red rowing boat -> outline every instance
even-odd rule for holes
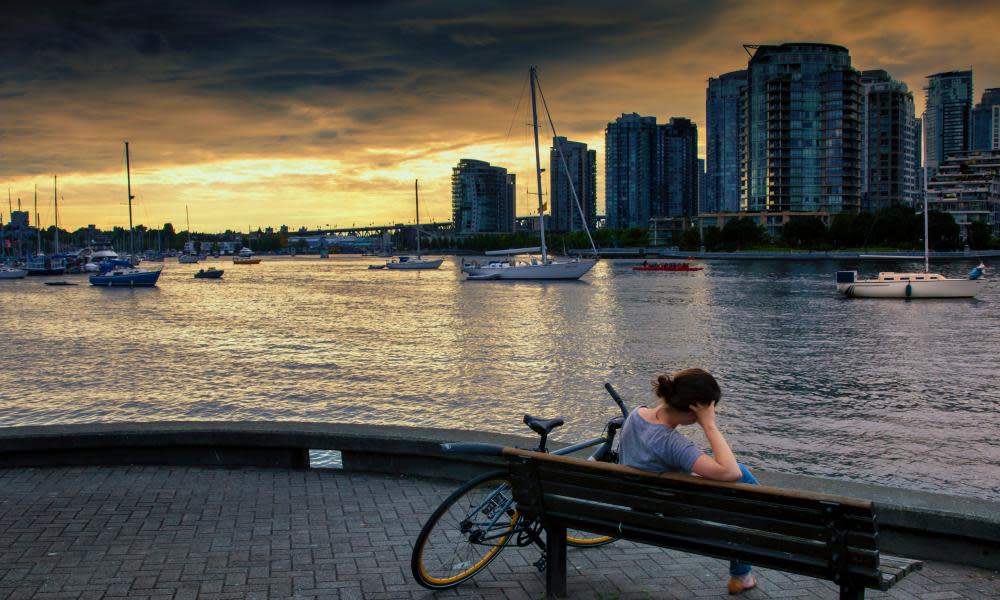
[[[690,272],[703,270],[703,267],[694,267],[684,263],[656,263],[650,264],[633,266],[632,269],[638,271],[656,271],[679,272]]]

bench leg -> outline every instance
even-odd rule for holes
[[[555,523],[545,523],[546,539],[546,598],[567,598],[567,591],[566,538],[567,534],[565,525]]]
[[[855,587],[849,584],[840,586],[840,592],[839,596],[840,600],[864,600],[865,590],[863,587]]]

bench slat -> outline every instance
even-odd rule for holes
[[[907,575],[917,570],[922,570],[923,564],[921,561],[889,556],[883,556],[879,566],[880,576],[881,574],[880,589],[884,591],[888,590]]]
[[[718,502],[707,494],[688,495],[682,494],[661,496],[656,489],[649,490],[634,486],[617,486],[616,482],[607,480],[597,481],[576,475],[553,481],[543,469],[541,474],[546,478],[545,489],[546,493],[563,494],[605,503],[627,505],[642,511],[680,517],[700,519],[811,540],[826,541],[829,534],[824,522],[825,516],[818,511],[805,512],[801,509],[784,510],[782,506],[766,503],[722,500]],[[849,545],[862,549],[876,550],[877,546],[876,534],[850,532]]]
[[[593,502],[546,492],[543,497],[543,504],[547,515],[556,513],[577,515],[581,521],[588,520],[617,523],[639,529],[645,528],[670,535],[677,534],[700,537],[704,539],[735,543],[736,545],[806,556],[826,562],[830,560],[834,550],[824,543],[786,536],[776,535],[754,530],[696,519],[679,518],[667,515],[659,515],[638,510],[631,506],[618,506]],[[859,551],[851,554],[857,557],[856,564],[870,567],[873,571],[878,565],[877,553],[869,551]]]
[[[872,502],[847,497],[764,486],[713,481],[698,477],[673,473],[650,473],[622,465],[583,460],[576,458],[549,454],[511,448],[505,448],[503,454],[509,458],[520,458],[537,461],[540,466],[555,465],[568,469],[584,469],[595,472],[616,473],[617,477],[632,481],[664,480],[669,482],[670,487],[681,489],[709,489],[720,494],[753,499],[781,498],[790,505],[800,501],[805,506],[812,506],[818,501],[835,502],[843,507],[845,514],[871,515]]]
[[[782,502],[788,498],[771,496],[759,490],[751,489],[761,487],[741,484],[709,483],[726,487],[719,490],[700,484],[686,487],[682,485],[701,478],[682,476],[686,481],[680,482],[655,476],[635,480],[631,478],[622,479],[619,474],[588,468],[596,463],[585,461],[578,461],[584,464],[538,464],[538,475],[550,484],[564,483],[597,490],[612,489],[617,492],[638,496],[655,496],[669,501],[722,510],[733,513],[752,514],[784,521],[794,521],[813,526],[822,527],[826,525],[826,518],[822,511],[825,498],[821,497],[808,502],[802,497],[794,498],[789,505]],[[870,504],[867,512],[851,506],[843,524],[848,530],[861,534],[854,537],[854,545],[861,548],[877,549],[877,527]],[[533,465],[523,474],[528,477],[536,477]],[[732,485],[739,485],[741,494],[733,495]],[[517,472],[517,463],[512,465],[512,474]]]

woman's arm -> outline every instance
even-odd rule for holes
[[[702,405],[696,404],[691,405],[690,410],[695,413],[698,424],[702,427],[712,449],[712,456],[704,454],[697,459],[692,468],[692,473],[709,479],[723,481],[738,481],[742,478],[742,474],[734,454],[716,424],[715,417],[715,403]]]

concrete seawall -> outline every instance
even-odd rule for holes
[[[501,464],[489,458],[443,455],[438,444],[447,441],[474,441],[532,448],[538,441],[531,438],[457,430],[300,422],[213,422],[200,421],[123,424],[88,424],[0,428],[0,468],[39,467],[73,465],[187,465],[232,467],[249,466],[309,469],[309,450],[340,450],[345,470],[374,472],[460,480]],[[762,471],[757,473],[763,483],[787,488],[825,492],[873,500],[878,506],[881,546],[886,553],[923,559],[944,561],[1000,570],[1000,503],[854,482]]]

